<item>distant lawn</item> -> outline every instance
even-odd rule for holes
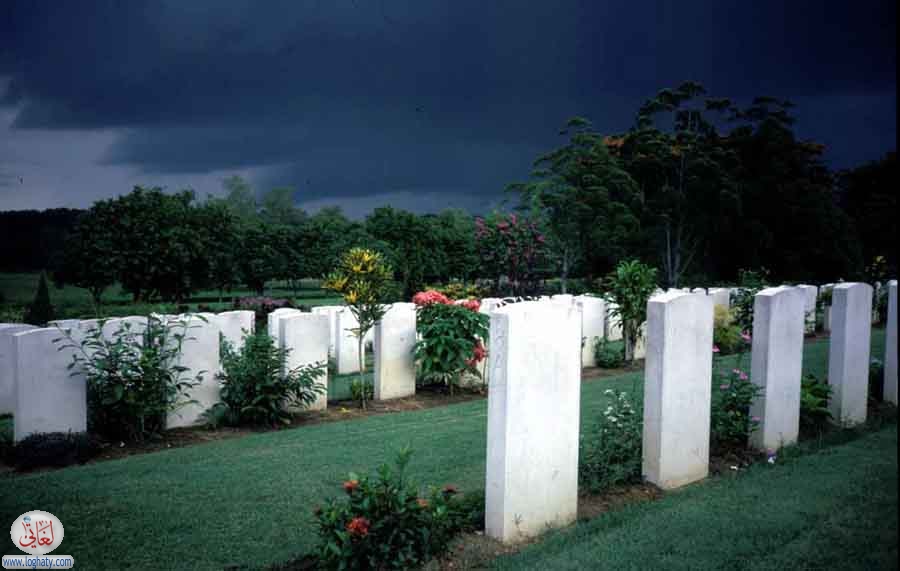
[[[69,284],[63,288],[56,288],[51,282],[49,290],[50,297],[58,318],[96,318],[96,312],[89,291]],[[114,285],[103,294],[102,316],[107,317],[134,315],[145,315],[153,312],[170,313],[175,311],[175,303],[133,303],[130,295],[122,290],[119,285]],[[319,288],[319,280],[302,280],[301,288],[295,291],[287,287],[286,283],[274,282],[267,285],[266,293],[268,297],[295,299],[298,304],[313,306],[342,304],[340,298]],[[0,273],[0,293],[7,306],[22,307],[32,302],[37,288],[40,273]],[[196,292],[186,304],[194,312],[201,304],[215,311],[225,311],[233,308],[232,299],[258,295],[250,290],[239,288],[223,294],[221,303],[218,290],[203,290]]]
[[[0,477],[0,521],[11,521],[26,510],[41,509],[57,514],[67,528],[62,553],[74,555],[79,569],[220,569],[228,563],[275,563],[310,549],[316,540],[311,511],[327,497],[341,494],[340,485],[349,471],[366,472],[389,460],[400,447],[408,443],[415,449],[410,472],[423,485],[457,484],[464,492],[484,489],[486,442],[486,400],[419,411],[380,415],[352,421],[336,422],[227,440],[50,472]],[[642,373],[637,372],[584,383],[582,393],[582,425],[588,427],[607,404],[604,389],[642,389]],[[818,373],[826,368],[827,340],[806,345],[805,369]],[[676,538],[677,531],[665,529],[665,520],[648,520],[639,531],[648,538]],[[829,474],[820,485],[795,478],[792,485],[798,490],[805,487],[833,493],[837,475]],[[840,485],[857,490],[866,482],[855,480],[862,468],[855,469]],[[873,334],[874,354],[880,357],[883,346],[883,332]],[[733,358],[717,359],[719,367],[733,367]],[[710,521],[719,526],[722,514],[710,510]],[[748,520],[748,542],[758,523]],[[730,523],[740,525],[740,513]]]
[[[662,569],[671,570],[706,569],[897,569],[898,556],[898,516],[897,425],[893,425],[847,444],[792,459],[780,466],[756,465],[742,477],[711,480],[665,496],[661,501],[629,506],[560,532],[516,555],[496,560],[494,568],[503,570]]]

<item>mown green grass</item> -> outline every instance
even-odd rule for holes
[[[554,534],[516,555],[495,560],[494,568],[506,570],[549,569],[730,569],[897,569],[898,519],[897,425],[892,425],[855,441],[802,456],[774,466],[758,464],[742,477],[711,480],[668,495],[658,502],[630,506]]]
[[[0,521],[11,521],[26,510],[41,509],[56,514],[66,527],[66,538],[61,552],[74,555],[80,569],[220,569],[228,563],[275,563],[308,550],[316,540],[311,511],[327,497],[341,494],[340,485],[348,471],[366,472],[391,459],[399,448],[409,443],[415,451],[410,474],[426,485],[457,484],[462,490],[477,491],[484,487],[486,440],[486,400],[427,410],[384,415],[263,434],[54,471],[24,475],[7,475],[0,478]],[[582,426],[591,424],[607,402],[604,389],[641,390],[641,372],[584,383],[582,393]],[[806,370],[822,370],[828,342],[820,341],[806,346]],[[641,532],[653,537],[662,527],[649,521]],[[872,337],[875,347],[884,346],[881,332]],[[733,367],[732,358],[717,359],[721,367]],[[799,489],[808,484],[800,479],[792,484]],[[719,521],[715,512],[710,513],[711,522]],[[854,487],[852,479],[843,484]]]

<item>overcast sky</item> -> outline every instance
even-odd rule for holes
[[[702,82],[712,94],[746,100],[758,94],[785,97],[797,102],[799,136],[826,143],[828,163],[840,169],[878,158],[896,146],[896,1],[814,2],[695,0],[681,2],[631,0],[611,2],[377,1],[75,1],[13,1],[0,2],[0,209],[90,206],[91,201],[127,192],[136,184],[195,189],[199,194],[220,193],[222,178],[240,173],[260,189],[291,185],[298,204],[311,210],[334,203],[356,217],[383,203],[423,212],[454,206],[483,211],[502,199],[505,184],[526,178],[534,158],[560,144],[559,127],[572,115],[588,116],[603,133],[622,132],[632,124],[638,104],[660,89],[690,78]]]

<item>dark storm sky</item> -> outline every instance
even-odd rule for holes
[[[382,203],[426,212],[452,205],[482,211],[501,199],[506,183],[524,179],[535,156],[560,144],[559,127],[570,115],[584,115],[605,133],[628,129],[642,100],[687,78],[700,81],[714,94],[745,100],[755,95],[786,97],[798,103],[799,135],[826,143],[829,164],[842,168],[877,158],[896,146],[896,1],[786,2],[690,1],[564,2],[288,1],[141,1],[0,2],[0,209],[88,206],[93,200],[126,192],[135,184],[192,187],[202,195],[220,192],[223,177],[241,173],[260,189],[292,185],[298,204],[311,209],[335,203],[355,217]]]

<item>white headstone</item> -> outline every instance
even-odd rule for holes
[[[805,306],[805,329],[806,333],[814,333],[816,326],[816,304],[818,297],[818,287],[811,285],[806,285],[802,284],[795,287],[804,292]]]
[[[267,317],[267,333],[275,341],[275,345],[278,349],[284,347],[282,340],[280,338],[280,329],[279,320],[285,317],[302,313],[300,310],[292,308],[279,308],[269,313]]]
[[[750,437],[750,445],[761,450],[776,450],[796,442],[799,431],[799,419],[805,311],[805,294],[798,288],[781,286],[762,290],[755,296],[752,340],[751,381],[763,389],[763,393],[751,406],[751,416],[760,417],[760,424]]]
[[[356,336],[351,330],[358,327],[358,321],[349,308],[343,308],[336,314],[335,337],[335,357],[337,368],[337,374],[341,375],[351,373],[359,372],[360,368],[359,359],[359,351],[358,340]]]
[[[58,328],[44,328],[19,332],[13,336],[14,354],[14,377],[16,400],[14,415],[14,438],[17,442],[34,433],[59,432],[84,432],[87,426],[86,380],[78,368],[69,371],[75,348],[61,348],[69,343],[53,343],[61,336]]]
[[[0,414],[9,414],[14,413],[16,404],[15,375],[15,348],[13,335],[38,328],[34,326],[25,324],[0,324]],[[62,336],[58,330],[56,337]]]
[[[596,367],[595,345],[599,340],[604,338],[606,310],[606,303],[602,298],[587,296],[577,296],[574,302],[581,308],[582,322],[582,367]]]
[[[664,489],[676,488],[707,477],[709,453],[714,300],[706,295],[672,292],[648,301],[647,348],[645,368],[643,450],[643,475],[650,482]]]
[[[239,352],[242,348],[244,343],[244,336],[253,334],[255,327],[255,312],[246,310],[233,311],[223,312],[215,315],[211,320],[215,322],[218,326],[223,339],[227,341],[235,351]]]
[[[552,296],[551,297],[551,301],[555,301],[563,303],[573,304],[575,300],[575,296],[571,294],[557,294]]]
[[[300,313],[280,318],[280,337],[283,341],[285,349],[289,351],[286,360],[286,368],[290,371],[302,366],[315,365],[320,365],[326,368],[326,375],[319,378],[319,383],[326,389],[309,408],[309,410],[325,410],[327,406],[327,378],[328,346],[330,327],[327,315],[307,313]]]
[[[346,306],[318,306],[311,309],[312,313],[324,315],[328,316],[330,332],[329,335],[329,357],[335,357],[335,349],[336,321],[337,313],[342,310]]]
[[[394,303],[374,327],[374,399],[384,400],[407,397],[415,394],[416,384],[416,366],[413,352],[416,340],[416,306],[411,303]]]
[[[563,526],[575,520],[577,508],[578,463],[580,404],[580,355],[581,317],[576,308],[538,302],[522,302],[498,309],[492,314],[490,334],[492,345],[489,361],[491,381],[488,403],[488,428],[486,486],[486,534],[504,542],[513,542],[540,534],[550,526]]]
[[[195,425],[201,421],[201,415],[220,400],[220,386],[216,376],[220,369],[219,338],[219,326],[211,321],[205,321],[196,315],[185,315],[176,317],[169,317],[170,334],[183,332],[185,336],[178,364],[189,369],[181,375],[193,381],[198,374],[202,374],[201,383],[190,390],[190,398],[198,402],[182,406],[167,415],[167,428],[175,428]],[[183,329],[186,324],[187,330]]]
[[[718,306],[722,306],[729,310],[730,306],[730,297],[731,293],[729,288],[710,288],[708,291],[708,295],[713,298],[714,305]]]
[[[834,287],[833,294],[832,313],[833,317],[829,351],[828,380],[832,390],[829,406],[833,419],[842,424],[859,424],[866,420],[870,358],[872,287],[864,283],[842,283]]]
[[[898,375],[897,362],[898,339],[897,335],[898,331],[897,280],[890,280],[888,284],[888,311],[885,338],[884,385],[884,400],[898,405]]]

